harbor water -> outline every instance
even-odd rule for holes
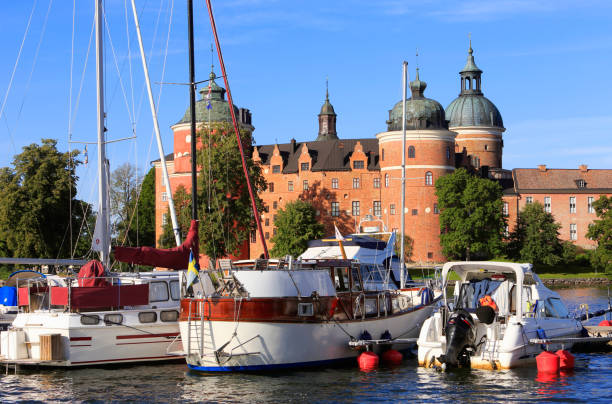
[[[298,370],[259,374],[213,374],[205,375],[189,372],[184,363],[143,366],[89,368],[71,370],[20,369],[18,374],[0,375],[0,402],[23,401],[73,401],[106,402],[110,401],[183,402],[245,402],[268,403],[291,402],[447,402],[451,401],[490,402],[612,402],[612,353],[577,353],[575,371],[554,376],[542,376],[533,368],[503,371],[459,370],[443,372],[418,367],[415,359],[408,359],[400,366],[393,368],[382,367],[369,373],[360,371],[357,366],[328,369]],[[586,302],[591,312],[608,306],[607,289],[590,289],[558,290],[571,310]],[[596,325],[602,318],[597,318],[588,323]]]

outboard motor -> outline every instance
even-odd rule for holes
[[[474,329],[475,325],[473,318],[465,309],[459,309],[452,313],[445,327],[446,341],[446,352],[437,359],[448,367],[461,367],[468,366],[470,358],[466,348],[473,346],[475,335]]]

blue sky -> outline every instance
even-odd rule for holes
[[[313,140],[317,137],[317,116],[325,95],[325,78],[329,77],[330,98],[338,117],[338,133],[341,138],[367,138],[385,130],[388,111],[401,97],[401,62],[407,60],[413,78],[418,48],[421,79],[429,83],[425,94],[446,106],[459,94],[459,70],[464,66],[470,32],[477,65],[483,70],[483,93],[499,107],[505,126],[504,168],[533,167],[541,163],[556,168],[575,168],[581,163],[593,168],[612,168],[611,114],[612,3],[604,0],[543,0],[453,1],[431,0],[332,1],[212,0],[235,104],[252,110],[257,144]],[[69,118],[73,140],[95,141],[95,93],[93,44],[85,65],[93,17],[93,1],[76,0],[72,98],[70,94],[73,1],[26,0],[3,3],[0,9],[0,53],[0,106],[4,105],[0,125],[0,166],[7,166],[22,147],[46,137],[59,139],[60,150],[68,150]],[[157,155],[134,30],[128,3],[130,54],[126,30],[124,0],[105,0],[106,14],[112,42],[106,37],[106,85],[109,140],[130,136],[133,127],[138,139],[108,145],[112,168],[129,161],[146,170]],[[138,0],[142,26],[153,82],[184,82],[188,79],[185,0]],[[172,152],[171,125],[182,118],[188,103],[188,87],[154,84],[156,98],[160,92],[159,117],[166,153]],[[196,79],[206,79],[211,65],[211,35],[204,0],[196,0]],[[89,147],[89,165],[79,169],[81,198],[95,200],[95,147]],[[31,23],[11,85],[11,76],[34,4]],[[166,58],[165,73],[162,80],[164,54]]]

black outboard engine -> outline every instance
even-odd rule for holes
[[[474,329],[475,325],[473,318],[465,309],[459,309],[452,313],[445,327],[446,341],[446,352],[437,359],[448,367],[465,367],[469,365],[470,355],[466,348],[473,347],[474,343],[475,335]]]

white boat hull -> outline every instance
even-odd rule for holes
[[[208,372],[223,371],[244,371],[267,370],[282,368],[327,365],[356,358],[360,352],[349,348],[348,343],[352,337],[356,339],[366,330],[373,339],[380,338],[385,331],[389,331],[393,338],[415,338],[418,334],[421,324],[432,313],[433,304],[407,313],[395,316],[338,322],[331,321],[312,323],[249,322],[207,321],[191,321],[191,331],[187,321],[180,321],[181,333],[187,353],[186,357],[189,369]],[[201,333],[199,329],[203,329],[203,340]]]

